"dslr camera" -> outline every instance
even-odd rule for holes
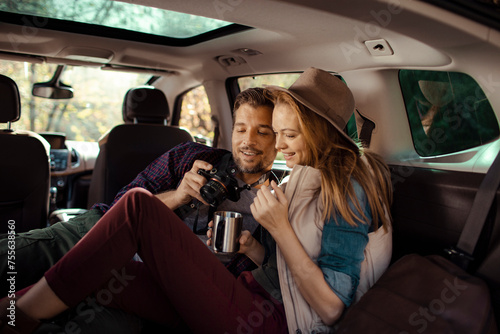
[[[214,167],[212,170],[208,171],[202,169],[198,170],[198,174],[204,176],[208,181],[205,185],[201,187],[200,192],[203,199],[213,207],[218,207],[224,200],[228,199],[234,202],[238,201],[240,198],[240,192],[243,190],[249,190],[250,186],[239,187],[237,181],[234,176],[236,172],[236,168],[231,168],[218,170]]]

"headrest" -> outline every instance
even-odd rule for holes
[[[423,95],[431,104],[441,108],[449,103],[454,100],[453,90],[449,82],[431,81],[423,80],[419,80],[418,83],[420,88]]]
[[[134,123],[134,119],[139,123],[155,123],[164,124],[169,117],[169,112],[168,103],[165,94],[160,90],[153,87],[140,87],[131,89],[126,93],[123,105],[123,118],[125,123]]]
[[[10,78],[4,75],[0,75],[0,102],[2,106],[0,109],[0,123],[14,122],[19,120],[20,116],[20,97],[18,87],[16,83]]]

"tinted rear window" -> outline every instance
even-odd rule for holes
[[[400,70],[399,76],[414,145],[418,155],[426,157],[452,153],[482,145],[499,137],[499,128],[497,119],[486,95],[474,79],[464,73],[414,70]]]

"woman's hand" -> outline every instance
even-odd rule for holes
[[[261,266],[264,259],[265,253],[264,247],[256,240],[248,230],[244,230],[241,234],[239,239],[240,247],[239,253],[245,254],[249,258],[253,261],[256,265]]]
[[[274,190],[274,194],[270,191],[268,187],[263,187],[259,190],[255,199],[250,208],[253,215],[256,220],[274,236],[274,233],[284,227],[289,226],[288,215],[288,202],[282,190],[278,186],[275,181],[271,181],[271,186]]]
[[[245,255],[254,248],[256,244],[260,243],[251,235],[250,231],[246,230],[245,230],[241,232],[241,234],[239,240],[240,247],[238,253],[245,254]]]

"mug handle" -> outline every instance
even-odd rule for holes
[[[225,225],[225,220],[222,220],[218,222],[216,234],[215,246],[218,251],[222,250],[223,245],[223,241]]]

